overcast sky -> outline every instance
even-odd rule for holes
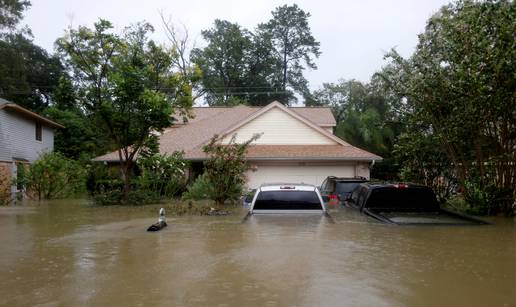
[[[119,30],[132,23],[145,20],[156,26],[155,40],[165,42],[165,36],[162,30],[159,12],[162,11],[173,19],[174,23],[185,25],[198,46],[204,45],[200,31],[211,27],[215,18],[225,19],[252,30],[259,23],[270,19],[272,10],[279,5],[296,3],[304,10],[311,13],[309,21],[314,37],[320,42],[322,54],[316,62],[319,70],[307,71],[305,75],[308,79],[312,89],[317,89],[325,82],[335,82],[340,78],[365,81],[384,64],[383,57],[386,51],[394,47],[404,56],[411,55],[417,43],[417,35],[423,31],[427,19],[443,5],[449,2],[444,0],[393,0],[387,1],[383,0],[291,1],[260,0],[250,1],[226,0],[209,1],[191,0],[185,1],[161,0],[31,0],[32,5],[26,14],[24,21],[33,31],[35,43],[50,51],[54,50],[54,41],[64,33],[64,29],[71,25],[91,25],[99,18],[109,19]]]

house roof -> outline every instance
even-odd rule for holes
[[[48,126],[56,128],[65,128],[65,127],[49,119],[31,111],[20,106],[16,104],[2,98],[0,98],[0,110],[4,109],[16,112],[24,116],[32,119],[47,125]]]
[[[329,107],[289,107],[288,109],[322,127],[331,127],[336,126],[336,122],[334,117]],[[235,109],[235,107],[195,107],[191,109],[194,117],[190,119],[188,119],[188,123],[190,123],[209,118],[218,114],[226,112]],[[265,107],[247,106],[239,105],[238,108],[245,108],[250,111],[255,112],[264,108]]]
[[[274,102],[264,107],[252,107],[240,105],[233,107],[227,107],[193,108],[194,118],[188,120],[187,124],[177,124],[165,129],[160,138],[160,153],[171,153],[175,151],[184,151],[186,158],[192,160],[205,160],[206,156],[202,149],[215,134],[221,136],[230,134],[246,123],[275,107],[283,110],[327,137],[336,141],[336,145],[251,145],[248,151],[247,158],[256,160],[261,159],[274,159],[279,160],[283,159],[328,160],[360,160],[364,161],[381,160],[381,157],[355,147],[347,143],[321,127],[328,127],[335,126],[335,120],[329,108],[319,107],[315,108],[307,107],[296,107],[288,108],[277,102]],[[120,161],[116,151],[96,158],[93,160],[113,162]]]
[[[227,130],[221,133],[224,137],[230,134],[254,119],[265,113],[273,108],[278,108],[282,110],[293,117],[303,122],[310,127],[315,130],[329,138],[345,146],[349,146],[349,144],[345,142],[331,133],[324,129],[320,127],[320,126],[304,116],[298,114],[277,101],[275,101],[253,113],[249,116],[243,120],[239,122]]]
[[[372,154],[366,151],[350,145],[346,146],[338,145],[250,145],[246,155],[247,160],[327,160],[362,161],[381,160],[381,157]],[[197,147],[188,152],[190,160],[204,160],[207,158],[201,147]]]

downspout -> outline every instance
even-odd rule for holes
[[[369,167],[370,172],[369,173],[369,178],[366,179],[370,180],[371,178],[371,171],[374,167],[375,163],[375,160],[373,159],[370,164]]]

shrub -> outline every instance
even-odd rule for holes
[[[446,155],[439,147],[439,139],[434,135],[429,134],[423,131],[414,130],[400,135],[398,142],[395,146],[394,154],[401,163],[401,167],[399,175],[403,181],[412,182],[425,185],[431,187],[436,194],[437,198],[440,203],[445,203],[452,194],[457,185],[457,180],[453,170],[452,164],[448,159]]]
[[[186,182],[185,170],[187,167],[187,161],[184,160],[182,152],[175,152],[171,155],[163,154],[155,154],[148,156],[143,156],[138,159],[137,162],[141,172],[141,176],[137,179],[138,189],[145,191],[151,191],[161,196],[171,197],[179,195],[185,190]]]
[[[466,181],[464,185],[465,190],[464,197],[465,201],[470,205],[475,214],[484,215],[490,215],[500,213],[505,213],[506,215],[510,215],[514,214],[513,199],[511,190],[498,187],[494,184],[489,182],[482,184],[480,178],[476,177],[472,180]]]
[[[125,198],[122,188],[118,190],[110,190],[95,194],[93,197],[93,200],[95,204],[103,206],[118,205],[140,205],[156,203],[160,202],[161,196],[152,191],[136,190],[130,190]]]
[[[10,190],[12,183],[10,177],[5,176],[5,177],[0,174],[0,206],[7,205],[10,203],[11,199],[11,195]]]
[[[107,191],[116,190],[121,190],[123,187],[123,183],[120,177],[120,172],[118,168],[103,164],[99,163],[93,163],[88,169],[88,173],[86,182],[86,186],[89,193],[93,195]]]
[[[256,133],[252,138],[241,144],[236,143],[236,135],[233,136],[228,144],[221,144],[222,139],[215,135],[208,144],[202,149],[210,158],[204,163],[206,177],[212,184],[211,198],[219,205],[224,204],[226,200],[236,201],[242,194],[242,190],[246,181],[245,172],[248,168],[245,158],[248,146],[261,136]]]
[[[92,195],[95,203],[101,205],[139,205],[159,202],[163,197],[171,197],[179,195],[185,190],[186,184],[185,170],[187,167],[187,163],[183,158],[183,154],[178,151],[171,155],[164,155],[153,153],[142,155],[137,161],[139,177],[131,182],[130,190],[126,194],[122,193],[124,190],[124,183],[120,178],[120,173],[118,169],[101,164],[94,165],[91,169],[88,180],[88,189]]]
[[[64,198],[76,195],[84,191],[85,185],[86,172],[80,164],[73,160],[67,158],[62,154],[55,152],[42,154],[39,159],[34,162],[28,169],[23,172],[18,174],[17,184],[20,184],[24,186],[29,196],[35,196],[38,200],[47,199]]]
[[[93,195],[93,199],[94,203],[100,205],[104,206],[113,205],[120,205],[122,201],[123,196],[121,191],[119,190],[111,190],[99,193]]]
[[[193,200],[210,199],[213,192],[213,185],[208,179],[206,174],[203,174],[196,178],[196,179],[191,185],[187,187],[187,191],[183,192],[182,198],[186,200]]]

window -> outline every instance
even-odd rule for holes
[[[325,191],[327,190],[326,187],[328,181],[326,178],[321,185],[320,189],[321,191]]]
[[[323,210],[319,199],[315,191],[265,191],[259,193],[254,206],[254,210]]]
[[[40,122],[36,122],[35,129],[35,139],[38,141],[42,141],[42,126]]]
[[[387,187],[373,190],[367,202],[367,208],[385,209],[389,209],[434,210],[439,210],[439,205],[433,192],[430,188],[393,188]]]
[[[17,170],[16,171],[16,179],[17,190],[20,191],[24,190],[25,186],[24,187],[25,171],[25,166],[23,163],[19,162],[17,162],[16,165]]]

